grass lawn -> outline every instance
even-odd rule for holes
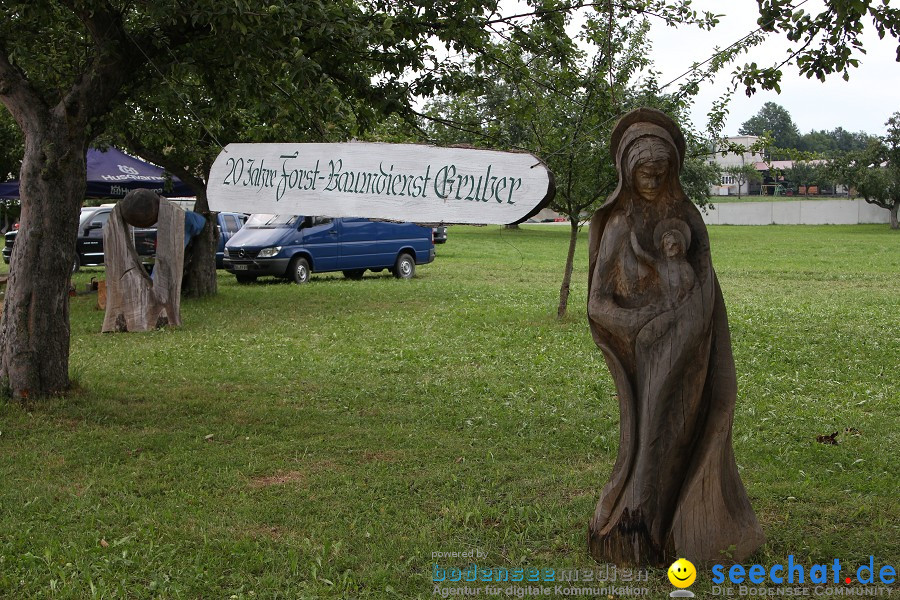
[[[434,264],[421,266],[411,282],[368,273],[361,282],[323,274],[304,286],[275,282],[241,286],[221,271],[217,298],[183,302],[183,328],[140,334],[99,334],[102,317],[91,294],[72,299],[71,373],[78,385],[70,395],[27,407],[6,403],[0,409],[0,596],[12,598],[351,598],[432,598],[432,565],[465,567],[467,559],[432,559],[432,553],[479,550],[483,567],[587,568],[586,525],[614,462],[618,440],[618,410],[609,374],[586,324],[586,232],[580,242],[568,319],[554,319],[569,228],[535,226],[516,231],[452,226]],[[900,566],[900,310],[900,236],[883,225],[835,227],[711,227],[713,256],[728,308],[740,386],[733,440],[741,474],[769,541],[751,562],[833,562]],[[652,570],[647,585],[658,598],[672,590],[662,570]],[[707,567],[691,589],[707,597],[712,585]],[[104,270],[88,268],[76,276],[79,288]],[[837,431],[840,445],[818,444],[816,436]]]

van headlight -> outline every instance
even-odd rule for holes
[[[229,248],[225,247],[223,253],[223,254],[225,258],[229,258],[230,256]]]
[[[278,255],[282,248],[281,246],[271,247],[262,249],[258,254],[258,258],[268,258],[273,257]]]

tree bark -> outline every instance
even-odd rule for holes
[[[890,227],[892,230],[896,230],[900,229],[900,224],[898,224],[898,209],[900,209],[900,201],[895,201],[890,210]]]
[[[217,291],[217,278],[215,256],[219,235],[215,213],[210,213],[205,188],[199,190],[195,189],[197,195],[194,207],[194,211],[206,217],[206,225],[200,234],[193,239],[188,252],[185,256],[186,270],[183,286],[184,294],[189,297],[202,297],[215,295]]]
[[[20,174],[21,208],[20,226],[11,257],[10,274],[3,314],[0,320],[0,376],[14,398],[23,399],[61,393],[69,387],[68,362],[70,336],[69,315],[69,278],[73,264],[80,209],[86,186],[86,140],[71,131],[65,122],[53,119],[35,125],[26,135],[25,151]]]
[[[562,284],[560,290],[560,297],[557,315],[559,319],[565,317],[567,309],[567,305],[570,288],[571,277],[573,269],[574,257],[577,242],[578,226],[578,220],[570,218],[570,237],[569,246]]]

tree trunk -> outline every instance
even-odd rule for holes
[[[134,248],[128,225],[135,222],[128,217],[122,201],[114,208],[104,229],[104,245],[107,281],[107,299],[102,332],[148,331],[168,325],[181,326],[180,303],[183,264],[185,228],[184,211],[164,199],[160,199],[158,209],[157,232],[157,251],[152,280],[141,266],[141,260]]]
[[[205,190],[196,190],[197,194],[194,211],[205,216],[206,224],[201,233],[192,240],[189,252],[185,254],[186,271],[183,287],[185,295],[191,297],[202,297],[215,295],[217,291],[217,279],[215,257],[219,236],[216,214],[209,212],[208,202]]]
[[[568,298],[570,290],[571,275],[573,270],[574,256],[577,242],[578,226],[578,220],[570,218],[570,240],[564,274],[560,290],[560,297],[557,316],[560,319],[566,315]]]
[[[900,225],[898,225],[898,209],[900,209],[900,201],[895,201],[890,210],[890,227],[892,230],[896,230],[900,229]]]
[[[70,335],[69,316],[69,278],[72,270],[80,209],[86,186],[86,141],[71,132],[64,122],[42,122],[26,133],[25,151],[20,174],[21,211],[20,226],[12,254],[3,315],[0,319],[0,375],[13,397],[23,399],[61,393],[69,387],[68,364]]]

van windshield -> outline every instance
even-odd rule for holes
[[[299,217],[295,215],[259,214],[252,214],[243,227],[250,228],[257,228],[261,229],[272,228],[283,228],[295,226],[298,222]]]

